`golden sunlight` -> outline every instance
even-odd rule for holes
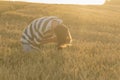
[[[61,4],[75,4],[88,5],[100,5],[104,4],[106,0],[26,0],[24,1],[30,2],[43,3],[49,3],[52,4],[50,3]]]

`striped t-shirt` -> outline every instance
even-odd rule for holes
[[[58,18],[55,16],[51,16],[47,17],[43,17],[38,19],[36,19],[31,23],[28,25],[29,26],[25,28],[22,35],[21,40],[22,43],[24,44],[28,44],[34,46],[32,45],[36,45],[40,44],[41,40],[47,38],[45,37],[49,38],[47,37],[52,37],[54,34],[52,30],[53,28],[57,26],[57,25],[62,23],[62,20]],[[53,23],[54,21],[55,23],[56,24]]]

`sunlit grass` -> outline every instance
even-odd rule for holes
[[[120,6],[113,6],[109,5],[99,6],[92,6],[58,5],[53,5],[22,3],[14,3],[12,4],[8,2],[0,2],[0,57],[0,80],[119,80],[120,78],[119,76],[120,72],[120,42],[119,44],[120,38],[120,23],[119,19],[120,15],[119,10]],[[55,45],[47,45],[42,48],[39,52],[24,53],[22,50],[22,47],[19,41],[23,30],[30,22],[36,18],[41,17],[48,15],[54,15],[59,17],[63,19],[65,24],[70,28],[70,31],[73,37],[73,46],[65,49],[61,51],[58,51],[55,47]]]

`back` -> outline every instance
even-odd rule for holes
[[[52,28],[51,29],[52,24],[51,26],[53,20],[59,21],[58,22],[59,24],[62,23],[62,20],[54,16],[50,16],[48,17],[44,17],[37,19],[36,19],[29,24],[28,27],[25,28],[22,35],[21,41],[23,44],[27,44],[25,43],[32,45],[39,45],[41,41],[45,36],[45,34],[46,32],[51,30]]]

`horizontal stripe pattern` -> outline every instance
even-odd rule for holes
[[[29,24],[28,27],[25,28],[22,35],[21,41],[23,44],[38,45],[39,45],[42,39],[52,37],[53,34],[54,36],[53,32],[49,32],[52,30],[50,30],[52,26],[52,21],[55,20],[59,23],[57,24],[61,24],[62,22],[63,21],[55,16],[50,16],[48,17],[44,17],[37,19],[36,19]],[[47,32],[47,36],[46,34]]]

